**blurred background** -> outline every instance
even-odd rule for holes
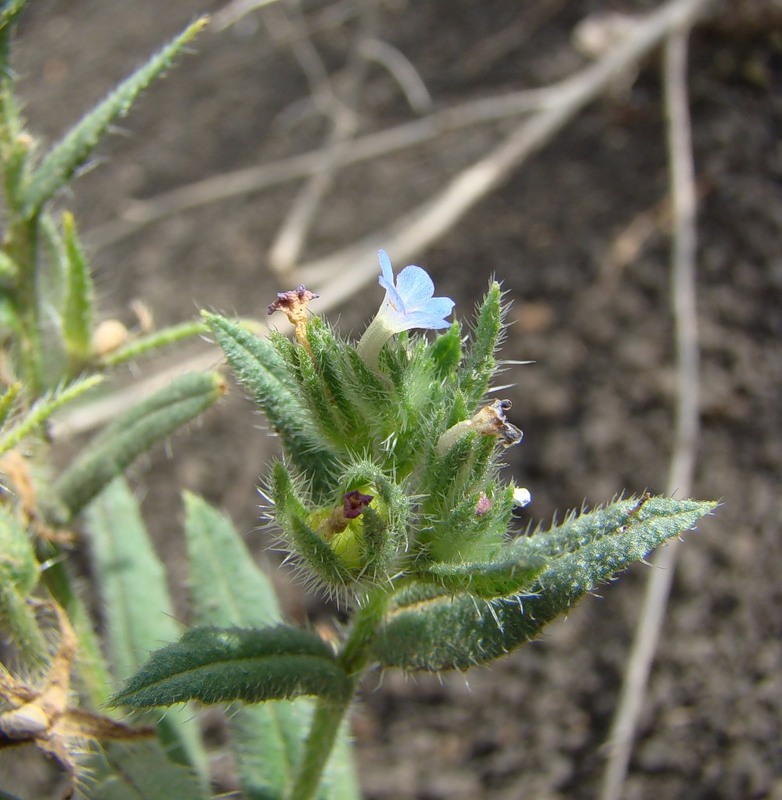
[[[648,0],[504,0],[433,2],[290,1],[251,10],[226,2],[35,0],[22,18],[16,64],[30,127],[45,148],[136,66],[201,12],[215,13],[215,21],[164,80],[151,88],[61,204],[74,210],[93,260],[104,316],[138,327],[138,300],[160,326],[193,318],[201,307],[261,318],[275,294],[305,280],[343,332],[357,337],[381,301],[374,250],[388,248],[397,267],[416,262],[431,271],[439,294],[455,298],[457,317],[466,320],[492,275],[499,278],[513,303],[503,357],[535,362],[506,370],[513,422],[526,432],[522,445],[509,451],[508,475],[531,491],[534,502],[519,516],[519,529],[549,523],[556,511],[605,503],[618,493],[664,492],[672,447],[676,386],[671,304],[669,183],[659,48],[626,66],[579,105],[440,231],[414,228],[439,201],[447,213],[451,183],[517,136],[520,124],[540,111],[541,95],[517,93],[553,86],[591,68],[615,46],[627,22],[664,4]],[[699,210],[697,263],[701,425],[693,496],[723,500],[719,513],[685,538],[625,791],[625,798],[782,798],[782,560],[780,480],[782,452],[782,6],[774,0],[717,3],[691,36],[689,85]],[[543,638],[494,665],[464,675],[370,676],[353,719],[362,784],[372,800],[575,799],[597,797],[606,739],[649,570],[641,564],[618,583],[585,600]],[[182,600],[186,580],[179,491],[187,487],[227,510],[262,562],[279,562],[259,524],[257,486],[276,444],[237,388],[204,422],[134,469],[148,524],[171,567],[172,592]],[[290,619],[326,625],[335,612],[320,598],[306,597],[276,569]],[[127,388],[191,358],[218,364],[216,351],[200,342],[127,371]],[[230,770],[220,770],[219,730],[215,729],[218,790],[233,789]],[[513,108],[487,101],[514,96]]]

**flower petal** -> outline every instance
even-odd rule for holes
[[[405,310],[409,312],[418,309],[432,299],[434,292],[434,284],[427,272],[419,266],[411,265],[404,268],[399,274],[396,281],[396,288],[403,301]]]
[[[452,313],[454,301],[446,297],[434,297],[434,284],[427,272],[419,266],[409,265],[402,270],[395,281],[391,262],[387,252],[379,250],[380,274],[379,283],[387,292],[377,314],[357,345],[360,357],[373,368],[377,368],[379,353],[386,341],[394,334],[416,328],[437,330],[449,327],[450,323],[445,318]]]

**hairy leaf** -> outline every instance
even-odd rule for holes
[[[436,338],[430,347],[430,354],[435,364],[437,376],[441,379],[449,378],[459,365],[462,357],[462,337],[460,324],[456,320],[447,331]]]
[[[90,442],[55,484],[54,493],[67,508],[71,517],[75,515],[110,482],[119,475],[140,455],[209,408],[225,391],[225,382],[218,373],[189,373],[173,379],[170,384],[118,417]]]
[[[337,555],[335,551],[307,522],[307,512],[285,465],[280,462],[273,464],[270,480],[270,494],[275,506],[275,519],[292,552],[297,556],[310,573],[327,585],[335,587],[344,587],[353,582],[355,576],[350,567]]]
[[[499,284],[495,281],[491,285],[479,309],[470,337],[471,342],[459,372],[459,386],[468,402],[468,407],[473,411],[488,389],[490,382],[496,368],[495,352],[501,341],[503,334],[502,318],[503,320],[502,294]]]
[[[351,682],[337,662],[331,650],[318,636],[305,631],[280,625],[261,629],[201,627],[191,629],[177,642],[154,652],[144,666],[110,701],[112,705],[128,705],[136,707],[165,706],[194,699],[207,703],[242,701],[251,703],[313,695],[341,701],[351,690]]]
[[[531,584],[546,568],[546,563],[542,558],[534,557],[529,559],[509,557],[494,561],[475,563],[458,564],[436,563],[431,566],[427,573],[416,577],[433,583],[454,594],[468,594],[485,599],[490,599],[519,593],[528,588]]]
[[[124,681],[142,665],[149,652],[162,642],[174,640],[181,632],[175,618],[173,605],[168,590],[165,567],[156,554],[144,523],[138,503],[126,481],[120,477],[111,482],[88,506],[86,524],[102,603],[109,657],[114,677]],[[159,721],[160,737],[166,742],[173,757],[196,768],[200,775],[206,776],[207,761],[196,726],[190,723],[194,712],[187,709],[174,709]]]
[[[93,375],[73,382],[61,388],[54,390],[37,401],[27,413],[13,425],[7,427],[0,437],[0,455],[12,449],[28,436],[38,431],[43,423],[57,411],[68,403],[73,401],[101,383],[103,378],[97,375]],[[11,392],[12,386],[7,393]]]
[[[94,775],[89,782],[89,800],[171,800],[175,798],[186,798],[194,800],[205,800],[208,796],[196,776],[184,767],[169,760],[163,748],[157,741],[130,744],[120,743],[109,743],[99,758],[95,758],[89,766]]]
[[[32,177],[25,194],[24,213],[26,218],[31,219],[39,212],[45,202],[64,186],[77,170],[88,158],[92,150],[111,124],[126,113],[139,94],[172,65],[175,58],[183,49],[206,25],[207,19],[202,17],[187,28],[112,91],[101,103],[79,121],[46,155]]]
[[[255,564],[242,539],[228,518],[193,493],[185,493],[185,520],[190,566],[190,584],[196,625],[245,626],[269,625],[281,621],[277,600],[271,581]],[[240,782],[247,800],[264,800],[282,797],[289,786],[300,756],[312,714],[312,700],[302,696],[294,700],[268,702],[255,706],[240,705],[232,709],[228,719]],[[327,770],[327,785],[333,785],[327,796],[336,800],[357,797],[356,791],[349,793],[343,784],[353,773],[351,753],[344,732]]]
[[[547,623],[570,608],[578,599],[668,539],[690,529],[716,506],[713,502],[677,501],[660,497],[641,500],[628,500],[570,519],[550,532],[519,540],[509,547],[509,553],[521,557],[542,557],[548,560],[548,567],[537,579],[527,594],[483,602],[471,597],[448,598],[440,596],[414,606],[402,607],[385,622],[374,645],[376,658],[385,666],[397,666],[410,670],[430,670],[463,669],[498,658],[534,638]]]
[[[48,656],[48,646],[33,609],[27,601],[38,582],[40,570],[30,535],[11,509],[0,505],[0,626],[18,650],[23,662],[29,665],[43,666]]]
[[[104,355],[100,359],[101,366],[112,367],[135,360],[143,356],[162,348],[167,347],[193,337],[204,335],[209,329],[202,323],[191,321],[157,330],[147,335],[134,338],[126,344]]]
[[[290,372],[290,368],[271,342],[254,335],[235,322],[213,314],[203,313],[204,318],[211,328],[239,380],[252,394],[255,401],[265,413],[272,427],[282,438],[287,450],[297,467],[309,477],[315,492],[325,491],[330,484],[336,457],[327,443],[318,432],[310,413],[302,401],[299,388]]]
[[[194,493],[184,492],[185,523],[190,569],[190,594],[192,599],[195,624],[245,627],[270,625],[281,621],[279,604],[271,581],[255,564],[241,537],[228,518]]]
[[[73,216],[67,212],[63,219],[63,224],[66,258],[66,287],[62,317],[62,330],[65,348],[70,361],[72,371],[77,372],[88,360],[91,354],[91,342],[93,323],[93,313],[94,291],[90,270],[78,236]]]

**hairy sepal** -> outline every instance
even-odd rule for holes
[[[298,562],[298,567],[317,582],[333,589],[342,590],[354,582],[357,574],[308,523],[309,516],[304,499],[297,488],[286,466],[278,461],[272,468],[269,484],[269,493],[274,506],[273,516],[288,547]]]
[[[503,338],[503,319],[505,311],[502,304],[502,292],[499,284],[495,281],[490,284],[489,289],[477,311],[476,318],[471,330],[470,344],[458,373],[458,384],[467,401],[468,408],[474,410],[487,391],[497,366],[495,354]]]
[[[325,440],[314,421],[310,410],[303,400],[301,389],[295,379],[294,371],[285,356],[291,357],[290,344],[275,347],[276,341],[260,338],[242,327],[239,323],[214,314],[204,312],[203,317],[213,332],[240,382],[246,387],[259,407],[264,411],[271,426],[281,437],[289,457],[310,482],[314,493],[326,492],[332,485],[333,472],[336,456],[329,442]]]

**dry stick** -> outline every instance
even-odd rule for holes
[[[432,108],[433,102],[430,94],[423,80],[413,64],[399,49],[379,39],[366,37],[360,44],[362,55],[368,60],[374,61],[385,69],[392,77],[401,89],[410,108],[417,114],[423,114]]]
[[[664,83],[673,213],[672,272],[672,299],[675,323],[678,391],[673,452],[669,472],[667,493],[688,496],[691,492],[699,425],[698,410],[698,349],[696,319],[696,287],[695,264],[696,236],[696,196],[687,95],[687,51],[688,23],[671,33],[666,43],[664,58]],[[614,718],[608,744],[608,758],[601,793],[601,800],[620,800],[652,662],[656,651],[676,564],[679,542],[672,542],[655,556],[630,656],[627,663],[620,699]]]
[[[303,35],[291,45],[295,52],[306,52],[307,59],[318,64],[319,83],[312,85],[313,94],[317,93],[330,103],[327,111],[333,122],[323,150],[323,158],[320,166],[298,193],[269,251],[268,264],[272,271],[283,277],[290,275],[300,255],[318,211],[332,186],[343,160],[343,155],[359,126],[356,108],[366,74],[367,60],[362,51],[362,41],[370,37],[370,28],[375,26],[377,17],[375,3],[368,0],[363,7],[361,21],[348,60],[345,91],[338,95],[315,46],[309,37]],[[291,28],[303,27],[300,19],[289,20]],[[318,104],[317,97],[313,96],[313,101]]]
[[[354,141],[350,153],[352,157],[363,147],[363,158],[369,158],[431,137],[447,123],[457,126],[507,116],[511,106],[517,114],[536,108],[541,109],[520,129],[526,136],[520,140],[519,130],[485,161],[480,162],[460,175],[437,200],[408,216],[410,225],[415,225],[415,215],[425,213],[438,234],[442,229],[442,216],[450,217],[452,225],[458,218],[451,197],[463,187],[465,195],[460,199],[462,214],[483,195],[475,195],[476,182],[486,192],[504,177],[497,173],[497,154],[508,156],[507,150],[513,145],[514,166],[585,105],[611,84],[614,75],[641,59],[672,30],[692,23],[709,0],[671,0],[666,5],[643,20],[638,28],[608,54],[583,72],[551,88],[520,93],[464,105],[456,116],[453,110]],[[325,312],[337,306],[375,276],[377,242],[385,242],[383,233],[368,237],[356,247],[344,250],[328,259],[306,265],[305,270],[318,276],[316,288],[321,295],[317,312]],[[153,217],[214,201],[217,191],[228,197],[239,187],[225,185],[225,175],[175,191],[143,205]],[[284,162],[235,175],[235,182],[242,185],[242,191],[256,190],[259,175],[268,182],[273,172],[276,181],[292,179],[296,170],[316,168],[321,153],[311,153]],[[109,412],[117,413],[133,403],[122,390],[113,397],[113,409],[108,402],[102,406],[100,415],[87,408],[75,422],[72,412],[60,417],[59,435],[87,430],[110,419]],[[414,250],[402,227],[390,247],[399,259]],[[181,371],[200,368],[204,355],[180,362]],[[434,238],[416,229],[416,239],[422,246],[430,244]],[[349,265],[358,265],[347,281],[341,271]],[[134,385],[133,392],[149,391],[143,379]],[[334,276],[326,285],[324,265]],[[141,225],[152,221],[148,215]]]
[[[340,300],[348,298],[376,275],[376,251],[379,242],[391,255],[393,260],[402,261],[430,245],[446,232],[485,195],[506,180],[511,171],[518,168],[528,156],[548,142],[577,112],[609,86],[618,75],[640,59],[672,31],[692,23],[708,0],[671,0],[658,10],[639,20],[635,28],[606,55],[592,66],[562,83],[558,88],[559,102],[544,108],[520,125],[490,154],[457,175],[440,194],[383,228],[332,255],[303,265],[297,273],[301,281],[315,285],[350,270],[350,278],[336,285]]]
[[[341,26],[360,13],[361,7],[361,0],[337,0],[321,10],[308,15],[308,23],[306,29],[306,35],[311,36],[313,33]],[[270,5],[278,0],[235,0],[211,16],[211,26],[214,30],[221,31],[237,23],[245,16],[260,8]],[[288,43],[288,39],[283,43]]]
[[[320,168],[324,157],[322,149],[255,167],[238,170],[197,181],[146,200],[131,202],[120,218],[90,231],[86,235],[93,249],[110,246],[137,232],[144,227],[171,215],[241,195],[253,193],[313,174]],[[389,155],[404,149],[425,143],[444,133],[527,113],[562,102],[559,84],[547,88],[520,91],[464,103],[423,118],[355,139],[342,155],[342,167],[375,158]]]
[[[245,16],[259,9],[269,5],[278,0],[234,0],[212,16],[211,21],[212,28],[219,31],[237,23]]]

